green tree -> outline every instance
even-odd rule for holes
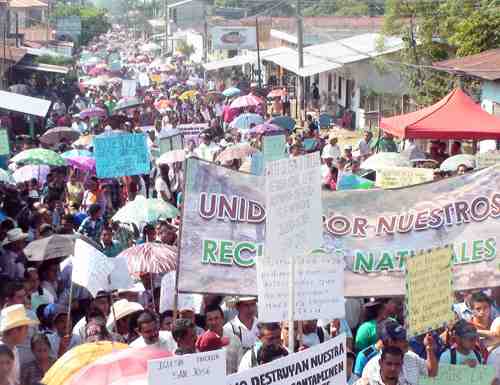
[[[189,58],[195,51],[195,50],[194,46],[188,43],[184,40],[180,40],[177,45],[177,51],[180,53],[184,55],[189,59]]]
[[[444,0],[440,2],[425,0],[387,0],[385,8],[384,34],[400,36],[404,40],[405,48],[400,54],[397,63],[389,63],[401,72],[408,83],[410,94],[418,104],[429,104],[443,97],[454,85],[454,79],[452,75],[432,68],[432,63],[452,57],[456,54],[460,55],[478,52],[487,49],[498,47],[498,20],[500,16],[500,12],[492,12],[492,2],[473,0]]]

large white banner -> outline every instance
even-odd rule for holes
[[[343,334],[333,339],[298,353],[291,354],[281,359],[227,377],[226,385],[271,385],[275,384],[284,385],[306,384],[331,385],[346,385],[346,336]]]
[[[212,46],[217,49],[226,49],[230,50],[247,49],[256,49],[257,47],[256,28],[251,26],[245,27],[232,26],[228,27],[221,27],[219,26],[211,28],[212,42]]]
[[[267,322],[280,321],[288,319],[288,300],[289,296],[290,264],[292,259],[296,262],[300,258],[302,263],[298,264],[302,269],[307,266],[307,260],[312,251],[322,246],[321,191],[321,182],[319,152],[295,158],[289,158],[268,162],[265,169],[266,181],[266,219],[265,252],[262,257],[257,259],[257,276],[259,303],[259,317],[261,321]],[[314,294],[315,283],[311,281],[311,276],[303,276],[300,269],[296,269],[298,274],[294,276],[294,282],[304,291],[296,290],[296,308],[299,308],[302,315],[295,319],[304,320],[317,318],[316,312],[311,312],[306,303],[310,302],[307,294]]]

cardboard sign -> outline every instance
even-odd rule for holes
[[[183,135],[181,134],[177,134],[175,135],[169,136],[161,138],[159,142],[160,154],[161,155],[167,152],[175,150],[181,150],[184,148],[184,144]]]
[[[454,319],[454,313],[452,309],[454,299],[452,281],[452,247],[445,247],[419,254],[407,260],[406,269],[406,291],[408,332],[412,336],[416,336],[441,327],[447,324],[451,324]]]
[[[169,383],[180,385],[194,385],[223,384],[226,380],[226,354],[224,350],[219,350],[193,354],[176,356],[169,358],[152,360],[148,361],[148,385],[162,385]]]
[[[432,181],[434,178],[434,170],[425,168],[397,167],[381,169],[376,171],[376,186],[386,189],[405,187],[424,183]]]
[[[8,133],[6,129],[0,129],[0,156],[5,155],[9,155],[10,153],[10,146]]]
[[[150,158],[148,150],[146,134],[104,134],[94,138],[93,142],[96,161],[96,172],[98,178],[111,178],[149,173],[150,169]]]
[[[474,368],[464,365],[460,365],[440,364],[438,374],[436,377],[429,377],[419,376],[418,385],[491,385],[492,381],[495,376],[495,366],[477,366]]]
[[[487,151],[489,152],[480,153],[476,154],[476,168],[481,169],[479,168],[484,168],[492,166],[497,164],[500,163],[500,151]]]
[[[263,143],[262,150],[264,158],[264,162],[273,161],[282,159],[286,157],[286,140],[285,135],[273,135],[269,136],[262,136]]]
[[[333,339],[300,352],[291,354],[285,357],[260,366],[231,375],[226,378],[226,385],[296,385],[300,384],[337,385],[346,385],[346,339],[345,334],[341,334]]]

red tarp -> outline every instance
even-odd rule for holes
[[[384,131],[401,138],[436,139],[467,139],[471,140],[500,139],[500,119],[486,112],[460,89],[455,89],[440,101],[433,105],[412,113],[381,119],[381,127]]]

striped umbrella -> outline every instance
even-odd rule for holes
[[[127,249],[118,255],[117,258],[124,258],[127,260],[127,264],[130,274],[151,273],[164,273],[176,270],[177,256],[177,248],[165,244],[148,242],[148,243],[140,244]]]
[[[148,370],[148,361],[158,359],[171,357],[172,353],[165,350],[152,346],[148,346],[143,348],[130,348],[104,356],[98,359],[91,364],[83,368],[73,375],[70,380],[65,383],[65,385],[110,385],[119,383],[124,384],[136,383],[142,380],[147,384]]]

